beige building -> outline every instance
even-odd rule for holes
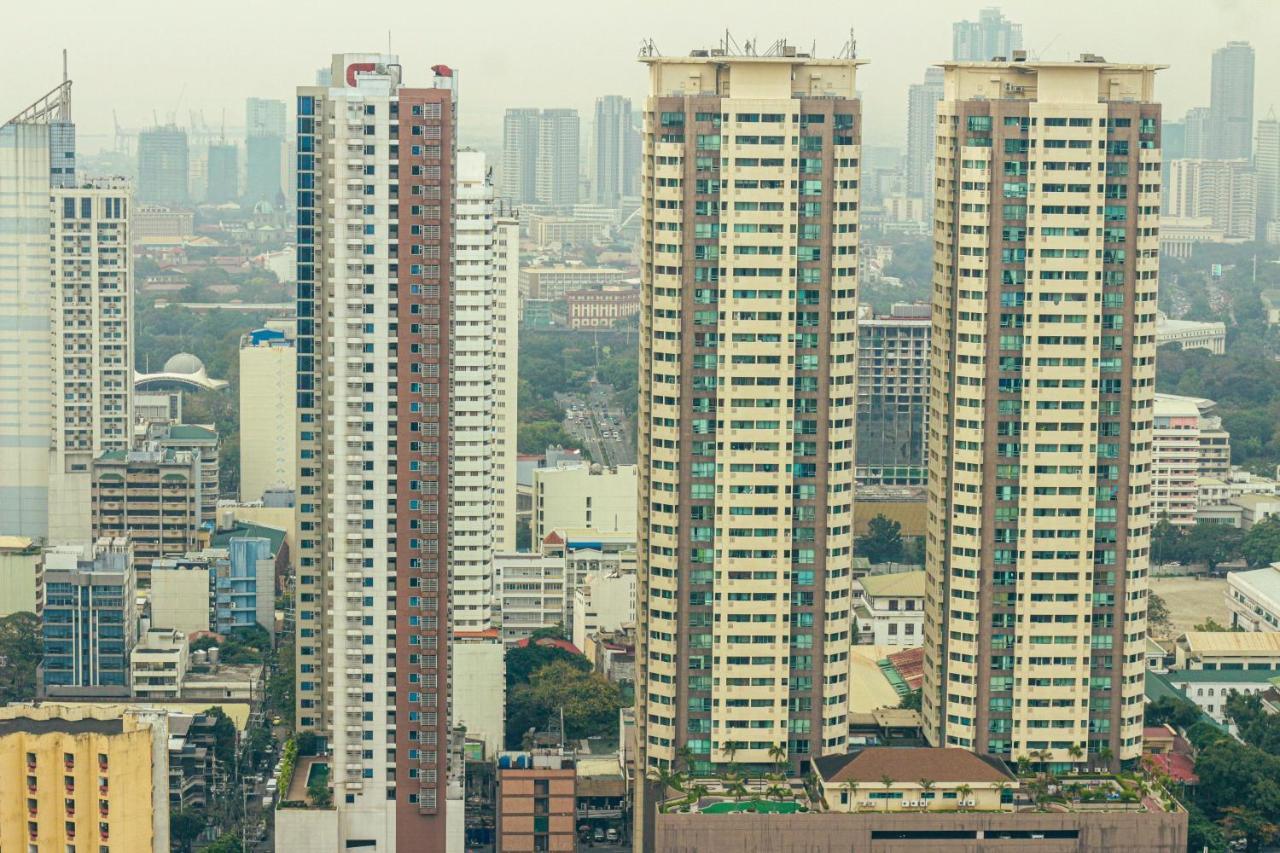
[[[1196,521],[1205,480],[1226,477],[1230,468],[1230,451],[1229,434],[1222,428],[1221,419],[1216,413],[1216,402],[1206,399],[1156,393],[1153,410],[1152,514],[1157,518],[1167,517],[1171,523],[1181,526],[1193,525]]]
[[[1162,313],[1158,313],[1156,325],[1157,345],[1176,344],[1181,350],[1194,349],[1205,349],[1219,356],[1225,352],[1226,326],[1223,321],[1203,322],[1184,320],[1172,320]],[[1161,228],[1162,241],[1165,235],[1163,222]]]
[[[850,595],[853,542],[857,260],[861,110],[855,79],[858,60],[813,58],[785,44],[768,57],[695,51],[689,57],[642,55],[650,76],[642,149],[638,578],[636,669],[638,774],[674,766],[686,746],[695,776],[729,763],[763,766],[781,749],[794,772],[805,772],[817,756],[846,751],[849,651],[852,627]]]
[[[588,637],[599,631],[615,631],[626,625],[634,625],[636,618],[636,578],[633,552],[629,565],[606,571],[588,573],[573,594],[572,626],[571,640],[578,649],[585,650]]]
[[[102,454],[93,462],[92,504],[94,536],[101,537],[131,536],[139,581],[149,583],[151,562],[167,554],[183,553],[194,548],[200,523],[201,489],[200,457],[192,452],[153,449],[113,451]]]
[[[132,436],[133,326],[133,266],[129,227],[132,192],[127,182],[117,179],[74,188],[54,188],[51,200],[51,342],[53,419],[49,461],[49,543],[88,543],[92,541],[91,486],[93,459],[102,452],[129,449]]]
[[[167,719],[164,711],[114,707],[66,706],[48,703],[38,706],[10,705],[0,709],[0,777],[7,781],[0,788],[0,849],[38,853],[68,853],[75,850],[169,852],[169,780]]]
[[[157,628],[176,630],[185,636],[214,629],[211,602],[211,591],[214,586],[211,576],[215,573],[210,560],[192,555],[188,557],[174,556],[153,560],[150,569],[149,611],[152,625]]]
[[[616,268],[576,266],[532,266],[520,268],[519,277],[519,290],[521,301],[528,299],[559,299],[569,292],[606,286],[623,284],[627,274],[625,270]]]
[[[593,245],[596,241],[604,238],[608,229],[607,223],[562,216],[535,214],[529,217],[529,235],[534,244],[540,247],[568,244],[584,247]]]
[[[917,647],[923,643],[923,631],[925,572],[920,570],[867,575],[855,580],[853,593],[859,642],[868,642],[877,646]]]
[[[1259,630],[1203,632],[1195,631],[1182,634],[1174,643],[1175,669],[1180,670],[1270,671],[1280,675],[1280,630],[1272,627]]]
[[[930,743],[1013,759],[1036,751],[1047,754],[1046,765],[1062,768],[1094,761],[1104,748],[1118,762],[1141,755],[1154,381],[1160,175],[1160,105],[1154,100],[1155,66],[1112,64],[1088,53],[1078,62],[1011,62],[947,63],[938,126],[934,262],[933,385],[931,393],[923,715]]]
[[[535,469],[533,477],[533,541],[540,544],[552,530],[559,528],[590,528],[602,531],[634,531],[637,517],[637,466],[627,465],[605,468],[597,464]]]
[[[1269,632],[1280,631],[1280,562],[1264,568],[1246,571],[1229,572],[1227,576],[1228,587],[1225,593],[1227,607],[1231,615],[1231,627],[1253,632]]]
[[[149,629],[139,640],[130,659],[130,680],[132,695],[136,698],[169,701],[178,701],[181,697],[189,660],[189,645],[187,636],[182,632],[171,629]]]
[[[638,288],[628,285],[618,286],[607,286],[597,289],[574,291],[565,294],[567,318],[570,329],[589,329],[612,328],[619,320],[634,316],[639,312],[640,305]]]
[[[0,535],[0,618],[19,612],[34,613],[36,609],[37,587],[36,581],[42,550],[37,542],[28,537]]]
[[[139,204],[134,214],[133,241],[142,246],[155,246],[182,245],[191,241],[194,236],[194,212],[189,210],[173,209],[155,204]]]
[[[240,497],[242,501],[259,501],[267,489],[280,487],[288,489],[296,488],[296,320],[269,320],[265,326],[241,337],[239,352],[240,474]]]
[[[1177,159],[1169,162],[1168,211],[1175,218],[1208,217],[1215,228],[1220,228],[1227,239],[1253,240],[1257,226],[1257,176],[1248,160]]]
[[[869,747],[846,754],[821,758],[815,763],[824,797],[832,812],[878,811],[883,812],[919,811],[955,811],[969,809],[984,811],[1014,811],[1011,793],[1018,780],[1006,764],[996,757],[980,755],[958,748]],[[921,780],[932,782],[927,788]]]

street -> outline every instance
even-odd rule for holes
[[[565,431],[582,441],[592,460],[606,466],[627,465],[635,463],[634,439],[631,434],[624,412],[614,399],[612,387],[604,385],[593,385],[586,394],[559,394],[555,399],[566,411]]]

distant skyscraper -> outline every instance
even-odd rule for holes
[[[263,201],[276,205],[282,201],[284,187],[282,165],[286,132],[287,108],[283,101],[248,97],[246,101],[246,182],[244,196],[246,202],[253,204]]]
[[[1005,18],[999,8],[991,7],[980,10],[978,21],[960,21],[953,23],[953,59],[957,61],[988,61],[999,55],[1012,60],[1012,51],[1021,49],[1023,45],[1021,24],[1014,23]]]
[[[1210,126],[1210,109],[1206,107],[1196,107],[1188,110],[1184,119],[1183,150],[1182,156],[1189,159],[1197,159],[1209,157],[1211,131]]]
[[[298,245],[297,296],[298,515],[307,536],[299,543],[297,679],[298,726],[321,736],[332,756],[336,815],[325,835],[297,841],[289,850],[357,848],[408,851],[444,851],[446,794],[449,783],[449,639],[451,427],[455,100],[453,73],[442,65],[425,88],[405,85],[397,56],[340,53],[332,58],[332,87],[301,86],[297,92]]]
[[[548,109],[541,112],[539,120],[536,179],[536,200],[539,204],[560,207],[568,207],[579,202],[579,158],[580,126],[578,112],[572,109]]]
[[[936,107],[943,95],[943,73],[941,68],[926,69],[924,83],[912,84],[909,88],[906,169],[907,193],[913,196],[932,199],[935,146]],[[931,219],[931,207],[927,206],[926,211]]]
[[[207,184],[205,199],[208,203],[219,204],[236,201],[239,197],[238,149],[236,145],[228,143],[208,145]]]
[[[504,120],[503,155],[501,167],[501,197],[516,204],[533,203],[537,201],[537,175],[539,120],[539,110],[530,108],[507,109]]]
[[[644,232],[664,235],[643,243],[641,273],[638,501],[637,769],[641,776],[686,764],[694,775],[708,775],[733,763],[762,768],[780,759],[801,775],[821,756],[847,751],[849,720],[848,651],[853,623],[849,603],[853,550],[859,142],[862,122],[855,80],[857,60],[781,56],[643,57],[649,71],[641,209]]]
[[[1214,227],[1221,228],[1227,238],[1246,240],[1255,237],[1258,223],[1258,174],[1249,162],[1242,159],[1230,160],[1183,159],[1168,161],[1166,189],[1168,199],[1162,210],[1175,218],[1206,217],[1211,219]]]
[[[1212,62],[1211,91],[1209,114],[1210,121],[1208,157],[1221,160],[1250,159],[1252,154],[1255,52],[1248,42],[1233,41],[1214,52]]]
[[[1257,175],[1258,239],[1265,239],[1268,223],[1280,221],[1280,123],[1273,108],[1265,119],[1258,121],[1254,161]]]
[[[592,189],[595,203],[607,207],[617,207],[622,196],[632,194],[638,175],[631,175],[633,139],[632,108],[630,98],[610,94],[596,100],[593,133],[592,168]]]
[[[137,197],[139,201],[168,205],[180,205],[188,203],[189,158],[187,134],[185,130],[169,124],[141,131],[138,138],[138,177]]]
[[[1155,66],[1088,63],[996,63],[948,65],[937,152],[940,174],[935,232],[923,691],[922,713],[929,742],[1013,759],[1028,755],[1051,771],[1141,758],[1147,609],[1152,423],[1155,370],[1155,303],[1159,270],[1157,229],[1160,105],[1153,100]]]

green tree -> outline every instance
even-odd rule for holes
[[[505,654],[507,693],[509,697],[516,687],[529,682],[534,672],[554,662],[565,662],[581,671],[590,671],[592,667],[590,662],[583,656],[552,645],[538,645],[534,641],[523,647],[513,646],[507,650]]]
[[[34,613],[18,612],[0,618],[0,704],[35,700],[37,690],[36,671],[42,658],[43,650],[39,621]]]
[[[1229,525],[1203,521],[1199,521],[1186,531],[1184,542],[1184,550],[1189,562],[1205,563],[1211,572],[1216,570],[1218,564],[1235,559],[1240,555],[1240,550],[1243,539],[1243,531]]]
[[[1166,724],[1171,724],[1180,729],[1186,729],[1200,720],[1202,715],[1198,706],[1188,700],[1165,696],[1147,704],[1144,711],[1144,725],[1149,726],[1158,726]]]
[[[856,554],[867,557],[871,563],[899,562],[903,556],[903,543],[900,523],[879,513],[869,521],[867,533],[859,538],[856,545]]]
[[[565,737],[570,740],[612,734],[617,728],[617,714],[623,703],[620,688],[600,674],[583,670],[567,661],[556,661],[540,668],[533,673],[528,683],[517,686],[508,696],[506,738],[509,748],[519,748],[524,735],[530,728],[542,730],[554,714],[563,713]]]
[[[1167,516],[1162,516],[1153,527],[1151,537],[1151,560],[1158,565],[1181,560],[1183,555],[1182,532],[1181,528],[1171,523]]]
[[[922,689],[916,689],[909,692],[902,696],[898,708],[920,711],[922,706]]]
[[[1251,567],[1264,567],[1280,560],[1280,517],[1270,516],[1252,526],[1245,534],[1241,547],[1241,555]]]
[[[1213,617],[1208,617],[1205,621],[1194,625],[1193,630],[1199,632],[1224,632],[1232,630],[1218,622]]]
[[[208,846],[202,849],[202,853],[245,853],[244,849],[241,844],[238,832],[234,831],[230,831],[225,833]]]
[[[186,808],[173,813],[170,817],[170,838],[171,844],[176,853],[190,853],[192,845],[203,831],[206,825],[206,818],[198,812]]]
[[[1173,627],[1169,611],[1165,599],[1153,592],[1148,593],[1148,608],[1147,615],[1149,631],[1153,636],[1166,636],[1173,631]]]

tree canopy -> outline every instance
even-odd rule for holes
[[[0,704],[33,700],[36,696],[36,670],[42,658],[43,650],[39,621],[35,613],[19,612],[0,618]]]
[[[864,556],[872,563],[898,562],[902,560],[904,553],[903,539],[901,533],[901,524],[880,514],[872,518],[869,523],[867,533],[859,537],[854,551],[859,555]]]
[[[522,749],[524,734],[531,729],[544,730],[552,716],[563,712],[565,738],[571,740],[613,734],[618,724],[618,710],[623,706],[623,698],[618,686],[600,674],[580,668],[565,660],[546,664],[533,672],[528,682],[517,686],[507,697],[506,743],[509,749]]]

